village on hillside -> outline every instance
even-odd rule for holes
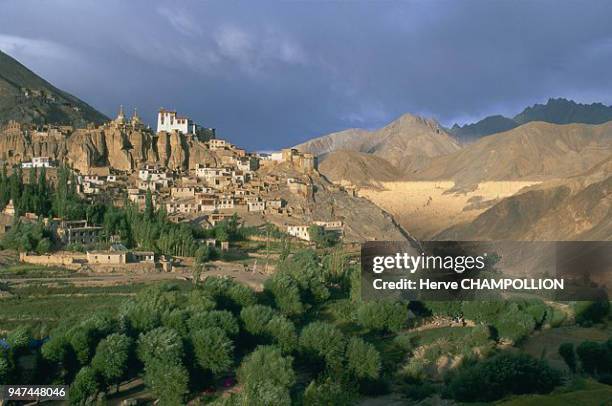
[[[66,139],[82,130],[66,126],[38,126],[9,122],[2,131],[4,138],[21,136],[29,142],[29,146],[16,146],[2,152],[6,176],[7,166],[17,168],[25,180],[42,172],[51,183],[58,182],[58,169],[68,168],[72,176],[66,179],[82,200],[92,203],[102,201],[115,207],[133,206],[142,211],[150,209],[164,213],[168,220],[175,223],[194,224],[205,229],[211,229],[234,219],[244,226],[272,225],[277,233],[310,244],[313,239],[333,241],[342,237],[344,225],[341,216],[334,216],[333,210],[320,218],[301,203],[312,198],[315,187],[310,176],[318,169],[315,155],[290,149],[269,153],[248,152],[224,139],[217,138],[214,129],[201,126],[174,111],[159,109],[156,131],[142,123],[136,111],[127,119],[122,106],[115,119],[98,127],[90,126],[87,130],[91,133],[105,134],[106,139],[102,142],[107,158],[87,158],[86,165],[70,154],[74,146],[66,145]],[[20,262],[49,266],[86,267],[90,270],[113,270],[115,266],[142,271],[157,269],[172,271],[174,264],[170,256],[138,248],[128,250],[120,235],[107,235],[103,226],[88,218],[43,218],[37,214],[18,209],[11,198],[0,215],[0,234],[8,233],[17,221],[34,223],[41,220],[52,234],[52,252],[20,252]],[[200,238],[200,245],[223,252],[229,250],[229,238],[214,238],[214,232],[207,238]],[[194,162],[193,149],[181,149],[184,161],[176,164],[177,145],[196,145],[204,158],[199,162]],[[117,155],[124,155],[127,149],[139,149],[142,154],[129,157],[127,165],[117,164]],[[113,152],[108,135],[125,137],[120,153]]]

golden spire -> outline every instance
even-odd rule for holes
[[[116,122],[120,123],[124,123],[125,121],[125,116],[123,108],[123,105],[120,105],[120,107],[118,115],[116,119]]]
[[[138,116],[138,112],[136,107],[134,107],[134,111],[131,120],[132,124],[139,124],[140,122],[140,117]]]

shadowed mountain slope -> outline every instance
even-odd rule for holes
[[[612,120],[612,106],[607,106],[601,103],[583,104],[561,98],[551,98],[544,104],[537,104],[526,108],[511,119],[500,115],[489,116],[475,123],[459,126],[455,124],[449,131],[463,142],[470,142],[484,136],[507,131],[529,122],[540,121],[558,124],[580,123],[589,124],[601,124]]]
[[[57,88],[38,76],[13,58],[0,51],[0,125],[10,120],[14,120],[23,123],[72,125],[76,127],[83,127],[90,122],[100,124],[107,120],[105,116],[81,100]]]

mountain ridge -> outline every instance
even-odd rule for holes
[[[378,173],[397,174],[422,168],[431,158],[451,153],[460,149],[459,143],[447,133],[444,129],[436,120],[406,113],[377,130],[351,129],[332,133],[312,139],[294,147],[300,151],[312,153],[318,156],[321,163],[321,169],[323,174],[333,179],[339,176],[338,171],[334,171],[331,165],[324,162],[332,152],[343,151],[345,155],[352,151],[352,157],[357,159],[347,162],[337,162],[343,166],[341,179],[358,184],[368,183],[364,178],[364,169],[368,167],[373,168],[373,162],[378,162],[382,169],[374,171]],[[389,180],[387,174],[379,179],[375,177],[371,180],[376,181]],[[351,169],[350,164],[358,164],[362,166]],[[369,158],[365,155],[375,156],[379,161]],[[337,153],[335,159],[339,158]]]
[[[483,181],[520,180],[543,180],[568,177],[579,174],[609,156],[612,146],[612,122],[597,125],[585,124],[567,124],[561,125],[542,122],[530,122],[511,130],[487,136],[452,154],[433,158],[426,167],[409,175],[413,180],[453,180],[462,184],[476,184]]]
[[[109,119],[106,116],[78,98],[54,86],[36,74],[14,58],[0,50],[0,125],[12,120],[22,123],[30,123],[38,125],[48,124],[63,125],[71,125],[75,127],[85,127],[88,123],[101,124]]]
[[[592,124],[602,124],[612,120],[612,107],[596,102],[588,104],[579,103],[563,98],[549,98],[545,104],[536,104],[526,107],[519,113],[511,118],[500,115],[494,115],[488,116],[474,123],[465,124],[461,126],[454,124],[448,131],[464,142],[471,142],[485,136],[509,130],[530,122],[539,121],[556,124],[569,124],[573,123]]]

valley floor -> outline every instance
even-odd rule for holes
[[[368,199],[394,216],[402,226],[418,239],[425,240],[452,226],[470,221],[497,202],[502,199],[517,193],[523,188],[540,183],[532,181],[496,181],[482,182],[471,190],[457,189],[454,181],[407,181],[403,182],[382,182],[383,190],[369,189],[359,189],[359,195]]]

